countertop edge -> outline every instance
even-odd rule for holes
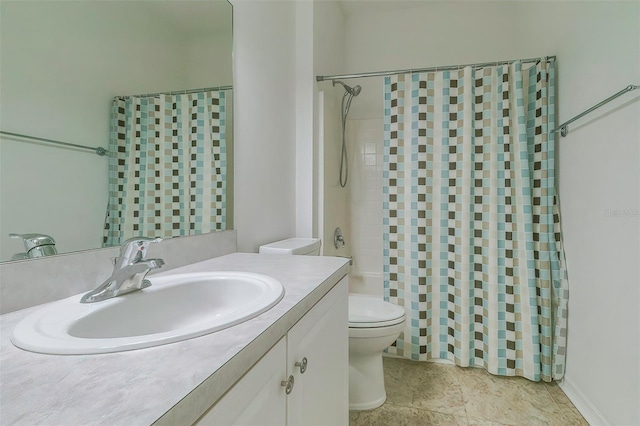
[[[349,265],[345,264],[330,276],[272,324],[262,333],[249,343],[225,363],[169,410],[151,424],[154,426],[172,426],[178,424],[193,424],[239,380],[318,302],[344,277],[348,274]]]

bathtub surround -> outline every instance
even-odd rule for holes
[[[556,193],[555,165],[555,78],[555,62],[543,58],[525,71],[520,61],[505,65],[385,77],[384,264],[385,298],[406,308],[411,321],[391,352],[414,360],[447,359],[461,366],[481,366],[494,374],[548,381],[562,379],[566,352],[567,284]]]
[[[350,187],[342,188],[339,183],[339,170],[341,151],[341,142],[340,100],[335,97],[340,90],[336,88],[321,93],[319,107],[322,112],[320,143],[319,151],[322,159],[320,163],[321,170],[320,177],[321,184],[319,190],[322,196],[318,203],[321,207],[320,229],[322,240],[322,254],[326,256],[350,256],[353,243],[349,231],[351,221],[349,217],[349,193],[354,183]],[[334,232],[339,226],[342,231],[346,246],[337,247],[333,244]]]
[[[348,114],[353,98],[359,94],[361,90],[361,86],[357,85],[353,87],[348,86],[344,82],[337,80],[333,80],[331,85],[335,86],[337,84],[342,85],[346,92],[343,95],[341,103],[341,121],[342,125],[341,140],[341,148],[339,176],[339,183],[342,188],[346,187],[348,180],[348,151],[346,145],[346,127]]]
[[[352,177],[348,190],[348,212],[350,220],[349,225],[351,252],[354,258],[354,267],[350,277],[350,285],[354,292],[372,294],[383,296],[382,276],[383,254],[383,243],[382,239],[383,231],[383,175],[384,127],[381,110],[380,119],[366,119],[350,120],[347,139],[349,143]],[[361,105],[353,105],[354,110]]]
[[[92,290],[109,277],[113,269],[112,259],[119,255],[119,247],[65,254],[38,259],[0,263],[0,314],[3,314],[49,302]],[[203,260],[236,252],[236,231],[224,231],[165,240],[149,247],[148,258],[161,258],[165,260],[163,268],[151,272],[151,274],[165,271]]]

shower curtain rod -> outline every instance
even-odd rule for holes
[[[502,61],[459,65],[442,66],[425,68],[394,70],[381,71],[351,74],[324,76],[315,76],[318,82],[330,80],[357,78],[394,75],[411,73],[453,70],[461,69],[466,67],[483,68],[481,67],[504,65],[510,64],[517,61],[521,61],[523,63],[539,62],[543,58],[529,58],[527,59],[519,59],[506,61]],[[543,57],[549,61],[555,61],[556,56]]]
[[[565,137],[569,133],[568,125],[591,112],[613,100],[627,92],[635,90],[640,89],[640,85],[629,85],[625,87],[625,88],[606,99],[597,104],[592,107],[577,115],[571,119],[565,122],[550,132],[556,132],[560,131],[561,136]]]
[[[169,92],[165,92],[142,94],[131,95],[115,96],[116,99],[124,100],[128,99],[132,97],[151,97],[163,95],[170,95],[187,94],[204,92],[211,91],[224,91],[233,89],[233,85],[227,85],[223,86],[211,87],[196,89],[182,90]]]
[[[19,138],[26,139],[33,141],[43,142],[52,144],[75,148],[89,150],[100,156],[104,156],[108,154],[108,152],[105,148],[99,147],[93,147],[82,145],[65,142],[44,138],[15,133],[3,131],[0,131],[0,135],[5,135],[16,138],[15,137]],[[22,142],[22,140],[16,140]]]

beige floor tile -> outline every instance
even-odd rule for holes
[[[469,418],[468,421],[469,426],[505,426],[504,424],[495,422],[493,421],[482,419]]]
[[[566,405],[556,403],[542,382],[533,382],[523,378],[494,376],[481,369],[473,368],[457,368],[459,380],[467,413],[469,418],[486,420],[511,425],[579,425],[584,420],[577,413],[567,409]]]
[[[558,386],[554,383],[532,382],[524,378],[494,376],[481,369],[456,367],[448,365],[385,357],[384,361],[387,402],[376,410],[350,413],[350,426],[386,426],[463,425],[482,426],[536,426],[540,425],[563,426],[588,426],[588,424]]]
[[[385,387],[387,394],[387,403],[391,403],[397,405],[411,407],[413,398],[415,382],[410,378],[414,375],[413,371],[419,367],[413,365],[412,361],[403,359],[384,357],[383,360],[384,365]]]
[[[464,403],[457,377],[456,366],[426,362],[416,362],[410,360],[384,357],[385,385],[387,392],[387,403],[395,405],[466,417]]]
[[[467,426],[466,417],[417,409],[389,404],[384,404],[383,406],[375,410],[350,413],[350,426],[421,426],[432,425],[455,426]]]
[[[547,424],[557,426],[589,426],[589,424],[575,408],[571,407],[567,410],[560,410],[557,416]]]
[[[556,382],[552,382],[550,383],[545,383],[545,387],[551,396],[554,401],[566,410],[565,417],[570,417],[573,422],[570,424],[583,425],[589,425],[572,403]]]
[[[555,381],[550,383],[544,383],[545,387],[555,402],[561,404],[565,404],[573,406],[571,402],[561,389]]]

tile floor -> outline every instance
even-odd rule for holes
[[[588,424],[557,385],[540,382],[532,382],[523,378],[494,376],[479,368],[462,368],[451,365],[428,362],[414,362],[409,360],[385,357],[384,364],[387,401],[383,406],[375,410],[350,413],[350,426],[396,426],[451,425],[493,426],[508,425],[552,425],[563,426]]]

